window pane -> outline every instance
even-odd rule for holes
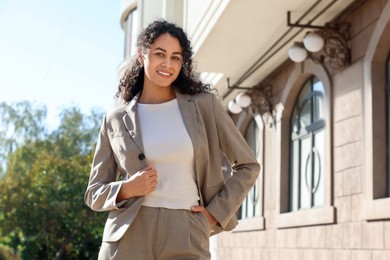
[[[260,194],[259,193],[260,190],[258,180],[252,188],[243,202],[240,208],[238,216],[239,219],[251,218],[260,215],[260,208],[258,203]],[[256,119],[252,119],[247,128],[244,136],[246,141],[251,148],[257,158],[259,154],[260,143],[259,142],[259,129],[255,120]]]
[[[300,115],[300,123],[301,129],[307,127],[305,126],[309,126],[311,123],[311,117],[312,113],[311,104],[312,103],[310,99],[304,101],[302,109]]]
[[[298,186],[299,180],[299,162],[298,164],[299,158],[299,140],[294,140],[296,141],[291,142],[291,162],[290,183],[290,209],[291,211],[300,209],[299,208],[298,197],[299,188],[298,190],[299,184]]]
[[[299,119],[297,109],[295,109],[291,118],[291,130],[294,134],[295,133],[299,134]]]
[[[314,147],[315,147],[313,155],[313,164],[314,162],[313,169],[313,185],[314,201],[313,205],[315,207],[324,205],[324,196],[325,192],[324,187],[324,174],[322,165],[324,161],[324,153],[325,149],[324,145],[325,141],[325,132],[323,129],[315,133],[314,138]]]
[[[322,82],[315,78],[313,80],[313,88],[312,86],[313,91],[322,93],[322,97],[324,94],[324,87],[322,83]]]
[[[301,158],[300,162],[301,167],[300,172],[300,209],[306,209],[311,207],[311,184],[312,180],[311,157],[312,159],[311,152],[312,146],[311,142],[311,138],[307,137],[302,140],[301,141]]]
[[[300,92],[300,94],[298,100],[298,104],[302,104],[304,100],[311,92],[311,81],[309,80],[303,87]]]

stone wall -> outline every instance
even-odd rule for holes
[[[264,217],[265,221],[264,230],[245,232],[225,232],[218,235],[217,244],[218,248],[217,253],[218,259],[225,260],[231,259],[302,260],[324,259],[363,260],[384,260],[390,259],[390,219],[370,221],[365,217],[364,207],[366,175],[373,174],[365,171],[365,126],[364,114],[365,56],[369,43],[377,24],[378,20],[385,8],[390,4],[388,0],[369,0],[351,13],[346,18],[351,24],[351,46],[352,64],[340,72],[332,73],[330,79],[332,92],[330,125],[331,131],[331,203],[335,209],[335,222],[331,224],[302,227],[278,228],[276,223],[280,205],[278,172],[280,167],[275,166],[275,154],[282,151],[277,149],[277,134],[274,129],[267,129],[265,134],[264,191]],[[285,86],[298,65],[290,63],[277,75],[271,79],[273,85],[274,103],[278,103],[286,91]],[[312,66],[308,63],[303,66]],[[387,54],[390,46],[387,46]]]

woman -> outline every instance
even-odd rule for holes
[[[116,97],[124,103],[105,117],[102,124],[90,175],[89,183],[85,195],[85,203],[95,211],[110,211],[104,230],[103,240],[98,259],[209,259],[209,236],[224,230],[232,230],[237,224],[235,213],[257,178],[259,171],[259,166],[251,150],[214,94],[210,93],[208,86],[195,79],[192,70],[192,52],[190,43],[182,29],[163,20],[152,22],[140,35],[137,42],[138,50],[137,59],[121,81]],[[221,156],[223,152],[232,164],[232,176],[225,183],[221,169]]]

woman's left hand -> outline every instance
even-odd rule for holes
[[[217,222],[217,220],[209,213],[207,209],[206,209],[202,206],[195,206],[191,207],[191,209],[192,212],[200,213],[204,214],[207,218],[209,222],[211,227],[214,227]]]

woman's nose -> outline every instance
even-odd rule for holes
[[[167,68],[171,68],[172,67],[171,60],[168,58],[164,59],[164,60],[162,64],[163,66]]]

